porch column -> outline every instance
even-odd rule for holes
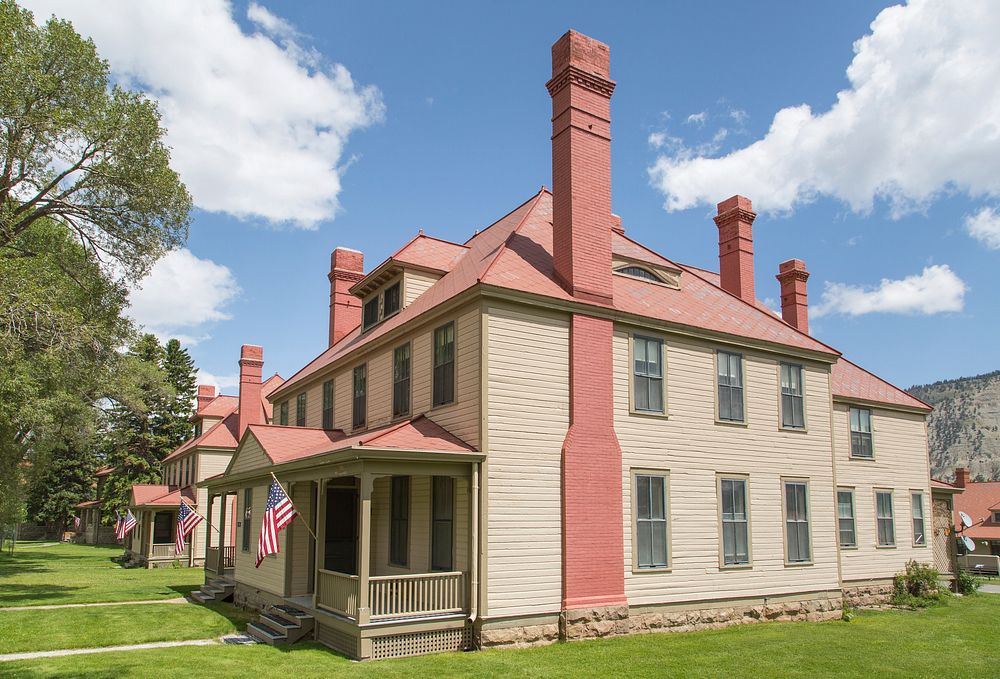
[[[326,521],[326,491],[327,479],[321,479],[317,482],[316,515],[316,524],[315,528],[317,541],[316,548],[316,556],[314,565],[313,610],[317,609],[317,593],[319,589],[320,575],[319,571],[325,568],[325,543]]]
[[[209,563],[210,550],[212,542],[212,536],[213,526],[212,522],[213,514],[213,504],[216,497],[209,493],[207,496],[206,529],[205,550],[205,569],[211,569],[214,565]],[[217,575],[221,575],[221,571],[216,570]]]
[[[220,577],[224,574],[225,566],[226,534],[228,499],[228,493],[224,493],[218,496],[220,503],[219,548],[217,560],[217,572]]]
[[[479,504],[480,500],[479,475],[480,468],[478,461],[471,464],[469,516],[470,523],[469,536],[469,546],[468,550],[470,579],[467,609],[469,613],[469,621],[475,624],[478,614],[479,576],[478,566],[479,562]]]
[[[154,513],[150,509],[143,513],[145,514],[146,524],[148,528],[145,535],[146,547],[147,568],[151,568],[151,558],[154,532],[153,527],[153,521]]]
[[[360,484],[359,507],[359,539],[358,574],[359,594],[357,621],[360,626],[369,623],[371,611],[369,597],[370,563],[371,535],[371,499],[374,478],[371,474],[365,472],[361,474]]]

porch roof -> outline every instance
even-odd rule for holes
[[[192,507],[196,502],[190,487],[182,488],[160,484],[137,484],[132,486],[130,507],[160,507],[169,506],[178,507],[182,498]]]
[[[86,501],[77,504],[73,507],[83,509],[88,508],[99,507],[102,503],[98,500],[94,500],[90,501]]]

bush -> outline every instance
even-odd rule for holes
[[[981,585],[981,580],[971,573],[961,570],[959,570],[956,580],[956,588],[957,592],[963,595],[971,595],[976,593]]]
[[[924,607],[940,601],[942,595],[938,588],[939,570],[928,564],[921,564],[912,559],[906,565],[904,573],[897,574],[894,579],[894,594],[892,603],[897,606],[916,607]]]

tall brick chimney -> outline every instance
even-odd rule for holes
[[[955,470],[955,478],[954,485],[958,487],[965,488],[971,481],[970,473],[968,468],[958,467]]]
[[[255,424],[263,424],[265,420],[264,412],[261,400],[263,357],[263,348],[255,345],[242,345],[239,363],[240,370],[238,425],[238,439],[242,437],[248,425]]]
[[[809,275],[804,262],[798,259],[791,259],[779,264],[779,272],[776,277],[780,284],[781,306],[783,320],[803,333],[808,333],[808,319],[807,282]]]
[[[361,323],[361,300],[348,292],[353,285],[363,279],[363,252],[339,246],[331,253],[331,267],[328,276],[330,283],[329,340],[328,346],[331,347],[338,342]]]
[[[575,297],[586,300],[608,302],[612,296],[611,251],[611,230],[615,222],[611,213],[610,99],[616,84],[609,79],[609,48],[605,44],[570,30],[552,46],[552,78],[546,85],[552,99],[553,249],[555,272],[563,287]]]
[[[620,621],[627,613],[622,564],[623,545],[621,449],[614,430],[612,337],[613,321],[575,312],[571,317],[569,336],[569,426],[562,448],[561,470],[562,492],[562,535],[564,636],[568,638],[593,635],[586,624],[579,624],[575,611],[586,610],[587,620]],[[610,158],[610,98],[615,85],[609,78],[609,47],[589,37],[571,31],[562,36],[552,48],[553,76],[547,84],[553,102],[553,249],[556,273],[562,285],[577,299],[609,303],[612,298],[611,232],[621,224],[611,213]]]
[[[197,390],[197,408],[196,413],[200,413],[216,396],[216,387],[212,385],[198,385]]]
[[[737,195],[717,204],[717,215],[714,219],[719,231],[719,253],[721,288],[751,304],[755,304],[752,224],[756,216],[752,209],[751,199]]]

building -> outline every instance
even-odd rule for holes
[[[183,554],[177,554],[175,544],[178,509],[182,499],[200,514],[211,516],[207,491],[196,486],[198,482],[221,473],[228,465],[241,435],[249,424],[263,424],[271,420],[271,406],[266,397],[282,384],[283,380],[277,373],[262,383],[263,349],[257,346],[245,345],[241,349],[240,367],[241,395],[244,382],[253,382],[256,396],[245,400],[238,396],[218,395],[214,386],[198,385],[196,410],[193,420],[193,437],[163,459],[161,484],[134,484],[131,490],[130,507],[138,523],[126,538],[125,547],[130,560],[151,567],[178,562],[182,565],[225,569],[232,559],[235,531],[232,519],[236,514],[230,509],[228,523],[215,521],[210,531],[208,522],[202,521],[187,538]],[[220,507],[214,507],[216,516],[225,516]]]
[[[107,511],[102,509],[103,489],[108,475],[114,471],[114,467],[104,467],[95,472],[94,493],[94,500],[87,501],[74,505],[81,523],[73,541],[85,544],[114,544],[116,540],[114,523],[101,522],[107,518]]]
[[[1000,481],[976,482],[971,480],[969,470],[961,467],[955,469],[955,480],[952,486],[963,491],[955,497],[954,508],[954,522],[957,529],[975,542],[975,556],[986,555],[1000,556]],[[965,513],[971,518],[973,526],[964,530],[958,514],[959,510]]]
[[[536,194],[461,244],[420,234],[365,274],[362,253],[338,247],[331,256],[328,347],[269,395],[276,422],[248,426],[225,473],[198,484],[227,508],[236,499],[237,547],[230,579],[237,603],[269,611],[249,632],[272,643],[299,637],[306,623],[317,640],[354,658],[381,658],[452,649],[509,645],[775,619],[825,619],[839,616],[844,597],[857,604],[884,601],[907,560],[933,561],[926,533],[931,497],[925,418],[930,407],[843,358],[838,351],[809,335],[805,263],[791,258],[776,271],[783,305],[780,317],[756,299],[751,201],[738,195],[723,201],[705,240],[718,236],[720,273],[679,264],[628,237],[624,221],[611,212],[609,49],[589,37],[570,31],[554,45],[551,81],[553,188]],[[288,490],[301,516],[280,535],[280,552],[254,565],[261,520],[272,473]]]

